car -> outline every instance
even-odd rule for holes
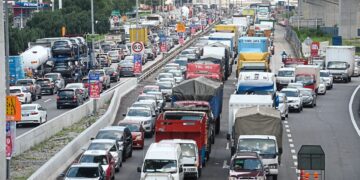
[[[119,48],[112,48],[112,51],[117,51],[118,53],[119,59],[120,57],[119,62],[125,58],[125,55],[123,49]]]
[[[180,68],[180,69],[184,75],[187,70],[187,68],[188,58],[184,57],[178,57],[180,58],[176,58],[173,62],[174,63],[179,64]]]
[[[108,56],[106,55],[108,54],[98,54],[96,58],[99,63],[100,63],[101,67],[109,67],[111,64],[111,62]]]
[[[110,60],[112,63],[116,63],[120,62],[121,58],[118,51],[117,50],[113,50],[108,52],[108,56]]]
[[[47,93],[52,95],[57,93],[58,89],[58,88],[55,84],[55,83],[52,78],[38,78],[40,79],[36,79],[37,85],[38,83],[41,87],[41,91],[43,94]]]
[[[61,74],[62,73],[48,73],[44,75],[44,78],[49,78],[53,79],[54,82],[57,88],[57,89],[61,89],[65,87],[65,81]]]
[[[145,135],[148,137],[152,137],[154,133],[155,121],[155,115],[153,115],[150,108],[142,107],[130,107],[125,115],[124,113],[123,116],[125,116],[124,120],[128,121],[132,121],[141,122],[145,132]]]
[[[285,94],[288,100],[289,109],[292,110],[296,110],[297,112],[301,112],[303,110],[303,106],[300,91],[296,88],[283,88],[280,92]]]
[[[303,88],[304,86],[304,84],[299,82],[295,82],[297,83],[289,83],[287,86],[287,88]]]
[[[282,121],[283,119],[284,121],[287,117],[288,119],[289,108],[288,104],[288,100],[285,93],[277,93],[278,102],[278,106],[276,107],[280,112]]]
[[[74,51],[75,54],[73,55],[78,55],[80,52],[80,44],[81,44],[79,40],[78,39],[74,37],[75,38],[68,38],[68,40],[70,40],[72,44]]]
[[[115,179],[115,161],[113,157],[109,151],[103,150],[87,150],[81,155],[78,162],[81,163],[99,163],[102,167],[102,168],[105,172],[106,180],[111,180]]]
[[[229,169],[229,175],[228,179],[230,180],[247,179],[266,180],[266,174],[268,173],[269,169],[264,167],[260,156],[255,152],[239,152],[235,154],[234,154],[231,159]]]
[[[325,83],[326,83],[326,87],[328,90],[333,88],[333,76],[331,75],[329,70],[320,70],[320,78],[324,79]]]
[[[163,93],[161,92],[160,92],[151,91],[144,94],[151,95],[155,95],[156,97],[157,102],[159,111],[163,111],[161,110],[165,107],[166,103],[166,100]]]
[[[131,59],[131,61],[127,60],[128,61],[124,60],[120,62],[119,67],[120,71],[120,75],[121,77],[126,76],[135,76],[134,71],[134,63],[133,63]]]
[[[64,107],[76,107],[84,103],[84,99],[80,90],[81,89],[65,89],[65,88],[58,91],[56,105],[57,103],[57,109],[61,109]]]
[[[29,92],[31,93],[32,97],[32,101],[36,101],[37,99],[41,99],[42,97],[41,90],[41,86],[38,84],[37,84],[35,79],[18,79],[15,84],[17,86],[22,86],[26,87]]]
[[[112,67],[108,67],[104,68],[104,69],[106,73],[110,78],[111,83],[112,82],[116,82],[120,81],[120,75],[117,70],[116,68]]]
[[[164,68],[165,69],[168,67],[174,67],[176,69],[180,70],[181,69],[179,64],[175,63],[169,63],[165,65]]]
[[[132,104],[131,107],[141,107],[150,108],[151,112],[151,114],[156,116],[156,118],[159,112],[157,109],[156,105],[157,103],[152,100],[140,100],[142,101],[137,101]]]
[[[132,135],[133,143],[133,148],[137,148],[142,149],[144,148],[144,132],[145,132],[142,126],[142,124],[141,122],[133,121],[127,121],[123,120],[117,125],[122,126],[124,126],[130,129]]]
[[[183,74],[181,70],[176,70],[172,69],[168,71],[168,73],[172,73],[174,77],[175,81],[176,85],[177,84],[181,83],[184,79],[184,78]]]
[[[164,94],[166,101],[170,101],[171,100],[172,90],[173,86],[174,88],[174,83],[173,83],[170,81],[164,81],[160,82],[157,82],[156,85],[158,85],[160,87],[160,91]]]
[[[153,92],[161,92],[160,89],[160,87],[155,85],[147,85],[143,87],[142,93]]]
[[[312,89],[308,88],[297,88],[299,89],[302,101],[304,107],[307,106],[312,107],[312,108],[316,106],[317,95],[316,94]]]
[[[43,107],[39,104],[23,104],[25,105],[21,105],[21,121],[17,122],[18,126],[20,124],[41,124],[47,122],[47,113],[46,108]]]
[[[122,148],[123,150],[122,158],[123,162],[125,162],[127,158],[132,157],[132,148],[133,150],[132,143],[133,145],[132,141],[131,130],[130,132],[129,128],[121,126],[108,126],[99,130],[95,138],[93,139],[111,139],[116,140],[121,150]]]
[[[32,103],[32,99],[31,95],[32,96],[30,92],[28,91],[26,87],[22,86],[10,86],[9,91],[11,96],[17,96],[20,102],[24,104],[28,103]]]
[[[69,39],[61,39],[63,40],[58,40],[54,42],[51,48],[52,55],[55,57],[64,55],[73,56],[75,55],[75,52],[73,44]]]
[[[103,69],[97,69],[95,70],[91,70],[89,71],[89,75],[93,73],[98,74],[99,74],[99,81],[101,82],[104,89],[107,89],[111,87],[111,84],[109,75],[107,75],[105,70]]]
[[[155,60],[156,56],[152,49],[148,49],[150,48],[146,49],[145,49],[144,53],[148,56],[146,56],[147,60],[151,61]]]
[[[89,98],[89,94],[88,87],[87,89],[83,83],[70,83],[66,85],[65,89],[79,89],[82,96],[84,100],[88,99]]]
[[[122,49],[125,57],[130,55],[130,49],[128,48],[129,47],[124,44],[118,44],[117,47]]]
[[[106,175],[102,167],[99,163],[74,163],[76,164],[72,164],[67,171],[66,174],[61,174],[60,176],[64,177],[65,180],[75,180],[82,179],[87,180],[85,179],[98,180],[106,180]]]
[[[115,171],[119,171],[121,166],[122,166],[122,153],[123,149],[121,149],[116,141],[117,140],[109,139],[93,139],[87,149],[88,150],[102,150],[109,151],[110,153],[113,157],[115,161]]]
[[[326,84],[326,80],[322,78],[320,78],[320,84],[319,82],[318,92],[317,93],[321,95],[325,95],[327,90]]]
[[[156,79],[158,83],[159,82],[169,81],[173,84],[175,84],[175,82],[174,75],[171,73],[159,73]]]

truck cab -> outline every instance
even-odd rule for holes
[[[287,86],[290,83],[295,82],[295,68],[290,67],[286,67],[284,68],[280,68],[276,77],[277,89],[281,90],[282,88]]]

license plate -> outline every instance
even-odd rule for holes
[[[25,116],[23,117],[28,116],[29,116],[29,114],[22,114],[22,116]]]

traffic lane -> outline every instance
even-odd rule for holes
[[[360,128],[360,90],[358,90],[355,95],[353,100],[353,104],[351,105],[354,118],[355,122],[357,127]]]
[[[292,128],[296,152],[300,149],[301,145],[310,144],[321,145],[325,153],[326,173],[326,177],[330,177],[330,179],[342,179],[347,180],[359,179],[360,173],[358,165],[360,161],[359,151],[360,147],[360,140],[351,122],[348,109],[348,104],[352,93],[359,82],[359,78],[353,78],[351,83],[345,84],[334,84],[334,88],[324,96],[318,96],[317,106],[314,108],[306,108],[303,113],[295,114],[291,114],[292,120],[289,120],[289,123]]]

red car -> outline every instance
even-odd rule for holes
[[[141,122],[138,121],[124,120],[119,123],[119,126],[124,126],[129,128],[131,132],[133,141],[133,148],[137,148],[142,149],[144,148],[144,130],[142,126]]]
[[[90,84],[88,77],[86,77],[82,79],[82,83],[84,84],[84,87],[89,89],[89,82]],[[103,92],[103,84],[101,83],[99,83],[100,92]]]

